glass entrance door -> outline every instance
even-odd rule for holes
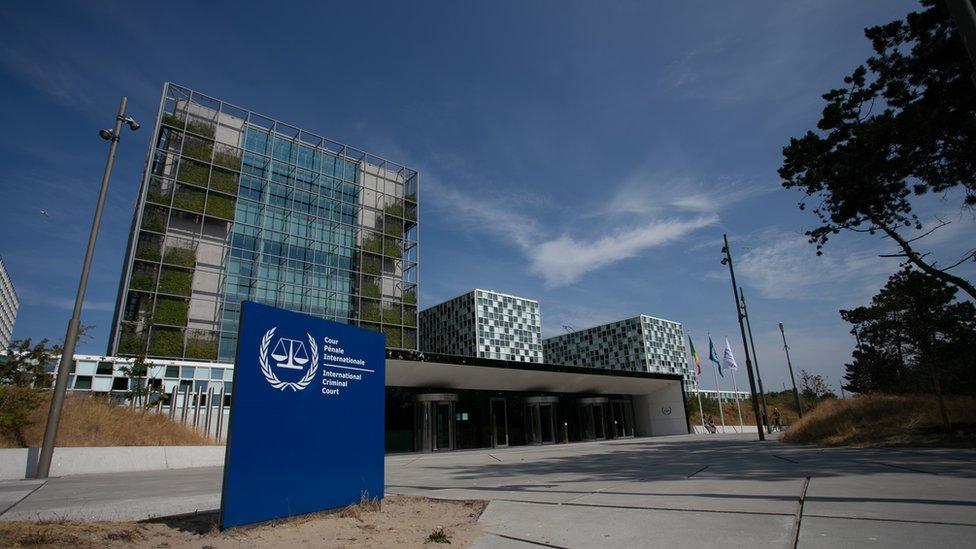
[[[492,444],[494,448],[507,447],[509,444],[506,401],[504,398],[492,398],[490,401],[490,413]]]
[[[598,440],[605,440],[607,437],[608,404],[609,400],[604,397],[591,397],[579,399],[580,430],[581,440],[587,441]]]
[[[422,394],[414,396],[414,446],[415,450],[420,452],[449,451],[455,449],[455,406],[457,399],[457,395],[451,394]]]
[[[616,400],[611,402],[612,424],[612,431],[611,433],[614,438],[634,437],[633,424],[633,419],[630,402],[623,400]]]
[[[525,399],[526,440],[528,444],[554,444],[556,440],[556,412],[555,405],[558,401],[558,397],[530,397]]]

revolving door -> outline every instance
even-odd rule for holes
[[[458,398],[457,394],[443,393],[428,393],[414,395],[414,443],[415,451],[424,452],[450,451],[455,449],[455,409]]]

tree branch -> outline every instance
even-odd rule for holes
[[[917,266],[924,272],[940,280],[958,287],[975,299],[976,299],[976,288],[973,284],[962,278],[945,272],[923,261],[921,256],[912,248],[910,242],[904,238],[886,223],[882,222],[876,215],[870,213],[865,216],[881,229],[901,247],[909,261]]]

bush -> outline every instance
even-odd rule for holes
[[[155,323],[181,327],[186,325],[187,321],[188,304],[185,300],[174,298],[160,297],[157,301],[153,319]]]
[[[186,350],[185,354],[187,358],[210,359],[215,359],[217,355],[217,341],[215,336],[188,336],[186,344]]]
[[[173,114],[165,114],[162,118],[162,122],[167,125],[175,127],[181,129],[183,129],[185,125],[185,120],[183,117]]]
[[[240,170],[241,164],[241,154],[235,151],[224,151],[218,150],[214,156],[214,163],[234,170]]]
[[[215,167],[211,174],[211,188],[223,192],[236,195],[238,188],[238,177],[237,173],[226,171]]]
[[[204,213],[205,193],[201,190],[196,189],[189,187],[181,186],[176,191],[173,202],[173,206],[177,208],[196,213]]]
[[[399,306],[395,305],[393,306],[384,306],[383,311],[383,322],[389,324],[401,324],[402,319],[401,312]]]
[[[363,240],[363,250],[369,252],[380,254],[382,253],[383,242],[381,236],[372,234]]]
[[[0,436],[14,440],[21,447],[27,447],[27,441],[24,431],[35,422],[31,417],[33,411],[37,408],[43,397],[43,391],[32,387],[8,385],[2,385],[0,389]]]
[[[384,233],[389,236],[397,238],[401,238],[403,235],[403,226],[402,222],[398,219],[386,218],[384,225]]]
[[[183,335],[181,330],[160,328],[154,328],[153,334],[149,349],[149,355],[172,357],[181,357],[183,352]]]
[[[360,295],[367,297],[379,298],[381,294],[379,287],[377,284],[366,282],[361,285]]]
[[[233,220],[235,213],[235,200],[231,198],[214,194],[210,194],[207,200],[206,214],[212,216],[228,220]]]
[[[413,290],[404,292],[403,297],[403,302],[412,305],[416,305],[416,294]]]
[[[119,342],[118,350],[120,354],[129,355],[141,355],[145,350],[146,339],[143,335],[126,330],[124,330]]]
[[[166,225],[165,215],[157,211],[146,211],[142,220],[142,229],[161,233],[165,232],[165,223]]]
[[[187,156],[204,161],[209,162],[213,152],[213,142],[203,140],[190,136],[184,141],[182,152],[184,156]]]
[[[164,268],[160,276],[158,291],[165,293],[186,296],[190,295],[192,275],[189,271],[174,269]]]
[[[390,237],[386,237],[385,242],[384,251],[385,255],[398,259],[402,258],[402,241]]]
[[[414,331],[410,330],[404,330],[402,345],[403,348],[412,349],[416,349],[416,335]]]
[[[206,137],[213,138],[215,133],[214,125],[210,122],[202,121],[190,121],[186,128],[190,132]]]
[[[160,260],[159,243],[144,240],[140,240],[137,246],[136,257],[138,259],[155,262]]]
[[[164,262],[171,264],[191,268],[195,267],[195,250],[188,248],[176,246],[168,249],[165,255]]]
[[[388,327],[384,327],[382,331],[386,336],[386,344],[387,348],[397,348],[401,347],[401,335],[400,328]]]
[[[203,187],[206,187],[209,176],[209,166],[191,160],[183,159],[180,163],[178,175],[178,180],[187,183]]]
[[[131,276],[129,288],[137,290],[148,291],[152,291],[155,281],[155,276],[154,272],[136,271]]]
[[[360,319],[370,321],[379,322],[380,318],[379,308],[377,302],[363,301],[361,305]]]
[[[380,275],[381,271],[381,259],[379,256],[367,255],[363,255],[362,272],[367,274],[376,275]]]

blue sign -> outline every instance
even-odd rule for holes
[[[221,524],[224,528],[341,507],[367,499],[383,498],[384,481],[384,422],[385,336],[381,333],[251,302],[243,303],[238,337],[221,504]]]

